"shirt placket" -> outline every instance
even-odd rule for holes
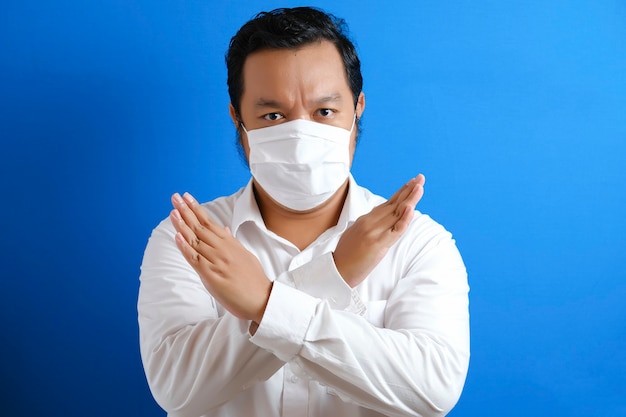
[[[295,374],[290,364],[286,364],[284,368],[283,377],[282,415],[282,417],[303,417],[308,416],[309,392],[308,388],[309,384],[309,380]]]

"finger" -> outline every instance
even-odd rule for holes
[[[188,207],[192,210],[199,222],[201,224],[208,228],[219,237],[225,237],[225,233],[223,232],[223,228],[218,225],[209,215],[207,211],[190,193],[186,192],[182,197]]]
[[[425,183],[425,176],[422,174],[418,174],[416,177],[412,178],[405,184],[388,200],[388,204],[391,205],[395,204],[400,201],[404,200],[407,196],[411,194],[413,189],[414,189],[415,185],[419,185],[423,186]]]
[[[402,213],[403,209],[400,205],[406,203],[404,202],[411,201],[415,206],[423,194],[423,189],[425,182],[425,177],[421,174],[420,174],[407,183],[408,187],[398,198],[395,203],[398,207],[396,214],[397,217]]]
[[[194,235],[192,238],[198,238],[206,243],[210,246],[215,247],[219,245],[219,241],[224,233],[210,219],[205,210],[191,196],[186,193],[187,198],[182,197],[177,193],[172,196],[172,203],[182,218],[185,224],[190,228]],[[190,237],[187,233],[183,233],[186,238],[189,239]],[[194,211],[190,205],[194,206],[197,209]],[[187,240],[191,243],[195,242],[193,240]],[[202,215],[202,219],[197,218]]]
[[[415,193],[418,182],[418,177],[411,179],[398,190],[390,200],[374,208],[367,216],[376,226],[376,228],[382,232],[388,230],[393,227],[401,215],[404,208],[401,206],[409,197]]]
[[[407,192],[411,189],[412,184],[415,180],[415,178],[413,178],[406,183],[389,199],[387,203],[390,205],[394,204],[399,200],[406,196]]]
[[[182,234],[186,239],[189,243],[195,237],[195,233],[189,226],[182,217],[178,209],[173,209],[170,213],[170,219],[173,225],[177,232]]]
[[[177,246],[187,261],[201,277],[204,275],[202,271],[210,269],[210,262],[199,252],[192,246],[189,243],[182,233],[178,232],[175,237],[175,241]]]
[[[211,240],[208,236],[199,237],[185,222],[177,209],[173,209],[170,215],[170,219],[176,230],[185,240],[189,246],[190,246],[206,259],[210,260],[212,257],[212,250],[214,246],[210,243],[205,242],[207,239]]]
[[[198,221],[198,220],[193,211],[180,195],[179,193],[172,194],[171,202],[175,209],[179,212],[183,219],[187,224],[191,226],[191,224]]]
[[[420,181],[417,177],[414,185],[410,193],[407,195],[405,200],[399,202],[399,205],[411,205],[413,210],[422,197],[424,193],[424,181]],[[402,209],[404,208],[400,209],[400,213],[404,210]]]
[[[397,220],[391,228],[391,231],[395,233],[404,233],[413,218],[416,205],[421,199],[424,193],[423,183],[417,182],[411,193],[404,202],[398,205],[398,215]]]
[[[389,230],[391,234],[395,237],[397,237],[405,232],[410,224],[414,216],[414,209],[409,206],[405,206],[404,210],[396,223]]]
[[[376,208],[371,212],[372,220],[381,228],[385,230],[395,227],[396,222],[398,222],[405,211],[406,207],[410,207],[413,210],[423,195],[424,190],[425,178],[422,174],[420,174],[408,182],[394,195],[394,199]]]
[[[177,223],[177,231],[181,232],[186,239],[190,244],[194,244],[194,240],[199,238],[201,234],[204,238],[209,238],[205,234],[205,229],[198,219],[195,213],[177,192],[172,197],[172,203],[176,210],[172,212],[172,216],[175,223]]]
[[[410,194],[406,196],[406,199],[397,203],[394,213],[394,223],[400,221],[401,221],[401,217],[405,215],[407,209],[413,211],[423,195],[424,191],[424,187],[416,183]]]
[[[177,232],[181,233],[189,245],[211,262],[215,255],[213,250],[219,247],[221,238],[215,234],[212,230],[202,225],[198,220],[194,212],[189,207],[187,203],[183,200],[179,194],[172,195],[172,202],[175,206],[170,215],[170,219]]]

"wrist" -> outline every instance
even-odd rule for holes
[[[250,320],[258,326],[262,320],[270,297],[273,286],[273,282],[268,280],[262,296],[260,306],[255,313],[254,312]]]
[[[354,288],[359,281],[358,279],[354,279],[354,277],[349,268],[347,268],[345,264],[341,261],[341,256],[336,256],[336,252],[332,252],[333,261],[335,265],[337,271],[344,281],[350,288]]]

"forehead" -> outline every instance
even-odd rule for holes
[[[256,100],[260,98],[280,98],[293,99],[297,97],[334,94],[345,95],[351,95],[343,61],[335,45],[328,41],[321,41],[295,49],[274,49],[257,51],[249,55],[244,64],[243,72],[244,92],[241,100]]]

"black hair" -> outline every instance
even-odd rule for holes
[[[360,67],[360,62],[354,45],[348,37],[348,29],[345,20],[338,18],[319,9],[308,7],[298,7],[294,8],[281,8],[266,12],[261,12],[241,27],[239,31],[232,38],[225,58],[228,72],[227,84],[231,102],[237,117],[240,121],[241,99],[243,92],[243,69],[246,58],[252,53],[260,50],[275,49],[287,49],[296,48],[320,41],[325,40],[332,42],[336,47],[342,57],[348,82],[352,93],[355,106],[362,89],[363,82]]]

